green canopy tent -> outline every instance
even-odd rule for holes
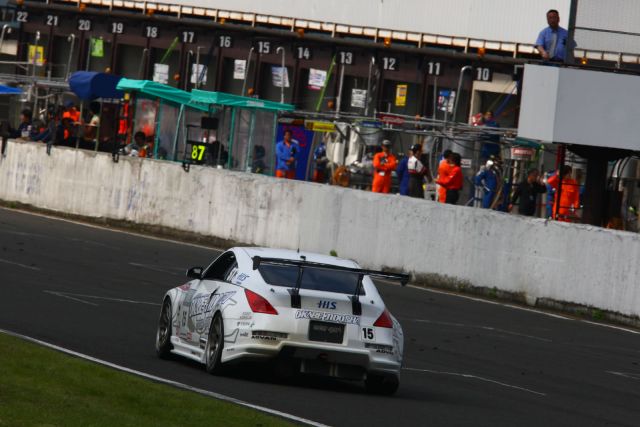
[[[294,111],[294,105],[224,93],[198,90],[192,90],[190,104],[206,107],[211,115],[218,118],[219,126],[217,133],[217,141],[228,150],[226,168],[273,175],[275,171],[275,149],[278,113],[284,111]]]
[[[159,150],[163,151],[161,156],[173,160],[177,160],[177,154],[180,150],[179,141],[181,124],[188,113],[199,116],[210,111],[206,105],[191,103],[191,93],[163,84],[147,80],[138,80],[122,78],[117,85],[117,89],[133,95],[134,108],[133,123],[133,131],[142,130],[148,135],[152,131],[154,135],[154,158],[159,158]]]
[[[264,111],[270,111],[276,113],[282,111],[292,111],[296,108],[291,104],[287,104],[271,101],[220,92],[213,92],[194,89],[191,93],[191,101],[195,104],[215,106],[224,106],[259,110]]]
[[[191,93],[163,84],[147,80],[137,80],[122,78],[117,85],[117,89],[126,92],[135,92],[151,98],[156,98],[175,105],[186,105],[190,108],[202,111],[206,111],[209,109],[205,106],[190,103],[191,97]]]

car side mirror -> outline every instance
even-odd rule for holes
[[[200,279],[202,278],[203,268],[201,267],[193,267],[189,269],[188,269],[186,273],[186,276],[191,279]]]

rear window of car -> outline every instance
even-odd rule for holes
[[[358,281],[358,274],[349,272],[311,267],[304,267],[300,289],[315,290],[346,294],[354,294]],[[259,272],[267,283],[274,286],[291,287],[295,287],[298,275],[298,267],[294,266],[285,266],[264,264],[259,266]],[[360,291],[361,295],[365,295],[364,286]]]

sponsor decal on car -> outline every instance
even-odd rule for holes
[[[398,351],[398,360],[401,361],[403,357],[403,347],[402,343],[404,339],[403,331],[401,327],[399,322],[394,318],[392,318],[393,324],[393,333],[392,337],[394,346]]]
[[[217,308],[222,306],[229,301],[236,292],[236,291],[227,292],[218,294],[204,294],[198,295],[192,298],[189,309],[189,319],[190,325],[189,329],[193,329],[201,334],[208,325],[207,320],[211,318],[212,314]]]
[[[275,342],[288,337],[288,334],[286,333],[272,331],[254,330],[251,337],[252,340],[259,340],[264,341]]]
[[[231,333],[224,336],[224,342],[227,343],[235,343],[237,340],[239,333],[239,329],[235,329],[235,330],[231,332]]]
[[[377,344],[373,343],[365,343],[365,348],[371,349],[377,353],[381,354],[394,355],[394,348],[393,346]]]
[[[252,334],[251,339],[255,340],[272,341],[277,341],[277,338],[272,336],[254,335],[253,336]]]
[[[337,302],[335,301],[324,300],[320,300],[317,305],[318,308],[323,309],[330,309],[335,310],[337,306]]]
[[[302,310],[296,310],[295,315],[295,319],[304,319],[322,321],[337,323],[348,324],[354,324],[359,325],[360,321],[360,316],[345,314],[334,313],[314,311],[312,310],[300,309]]]
[[[235,284],[239,285],[240,284],[250,277],[250,276],[244,273],[239,273],[235,268],[232,273],[231,272],[228,281]]]

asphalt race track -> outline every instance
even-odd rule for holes
[[[393,398],[367,395],[360,383],[311,379],[282,380],[257,365],[235,370],[225,377],[209,376],[200,365],[180,360],[164,361],[154,355],[154,336],[163,292],[186,281],[183,274],[187,267],[207,264],[218,254],[215,250],[127,234],[0,208],[0,327],[127,367],[330,425],[369,426],[421,425],[436,426],[468,425],[481,426],[565,426],[640,425],[640,334],[628,331],[433,291],[382,283],[378,286],[388,306],[403,325],[406,339],[405,364],[398,393]]]

